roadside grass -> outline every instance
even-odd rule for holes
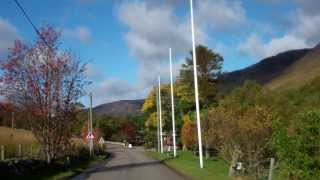
[[[5,154],[6,158],[11,158],[16,156],[18,152],[18,145],[21,144],[22,150],[22,155],[29,155],[31,146],[35,149],[39,148],[39,144],[34,136],[31,131],[20,129],[14,129],[6,127],[0,127],[0,145],[3,145],[5,149]]]
[[[18,129],[14,128],[14,129],[7,127],[1,127],[0,125],[0,145],[3,145],[5,149],[5,159],[17,157],[18,153],[18,148],[19,144],[21,144],[22,156],[25,157],[30,156],[31,152],[31,146],[33,149],[33,156],[39,154],[40,152],[40,146],[37,140],[31,131],[22,129]],[[83,139],[79,138],[72,138],[72,141],[74,145],[78,146],[82,146],[86,144]]]
[[[175,158],[173,158],[168,155],[162,154],[152,151],[145,151],[146,155],[153,158],[161,161],[168,166],[173,169],[182,174],[195,180],[229,180],[233,179],[227,176],[228,174],[229,164],[224,161],[218,158],[213,158],[206,160],[204,160],[204,168],[202,169],[199,168],[199,159],[195,156],[194,156],[192,152],[188,151],[179,151],[177,154],[179,155]]]
[[[21,177],[19,176],[13,178],[16,179],[45,179],[49,179],[53,180],[56,179],[68,179],[82,172],[89,167],[101,162],[110,156],[106,153],[102,155],[96,156],[93,158],[89,158],[83,157],[71,162],[69,165],[64,167],[63,162],[58,162],[58,165],[48,165],[48,167],[44,169],[39,172],[31,172],[32,174],[25,175]],[[18,153],[18,145],[21,144],[22,148],[22,155],[25,157],[30,157],[31,151],[31,145],[33,148],[34,154],[40,151],[40,146],[32,132],[28,130],[20,129],[14,129],[7,127],[0,127],[0,145],[3,145],[5,148],[5,159],[17,157]],[[72,141],[76,147],[81,147],[86,145],[83,139],[77,138],[72,138]],[[87,156],[87,154],[84,155]]]

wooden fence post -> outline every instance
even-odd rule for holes
[[[268,180],[272,180],[274,165],[275,160],[276,159],[272,158],[270,160],[270,166]]]
[[[4,161],[5,159],[5,150],[3,145],[1,145],[1,160]]]

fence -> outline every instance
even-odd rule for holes
[[[41,155],[41,150],[39,146],[31,145],[26,145],[18,144],[16,145],[0,145],[0,160],[3,161],[11,159],[40,159]]]

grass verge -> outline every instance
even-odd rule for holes
[[[167,155],[151,151],[145,151],[146,155],[155,159],[160,160],[165,164],[171,168],[182,174],[195,180],[230,180],[232,179],[227,176],[229,166],[226,162],[218,158],[214,158],[206,160],[204,160],[204,168],[202,169],[199,168],[199,159],[193,155],[193,153],[189,151],[180,151],[179,150],[177,158],[173,158]]]

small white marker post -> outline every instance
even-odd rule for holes
[[[172,131],[173,143],[174,157],[176,157],[176,140],[175,123],[175,115],[174,104],[173,83],[172,65],[172,55],[171,48],[169,48],[169,52],[170,66],[170,73],[171,89],[171,98],[172,114]]]
[[[193,9],[193,0],[190,0],[190,4],[191,20],[192,41],[193,57],[193,62],[194,80],[195,95],[196,111],[197,122],[198,138],[199,152],[200,168],[203,168],[203,163],[202,144],[201,130],[200,117],[200,109],[199,105],[198,88],[197,69],[196,53],[195,40],[194,24]]]
[[[159,94],[159,121],[160,137],[160,152],[163,153],[163,141],[162,126],[162,116],[161,101],[161,85],[160,74],[158,77],[159,88],[158,86]]]

